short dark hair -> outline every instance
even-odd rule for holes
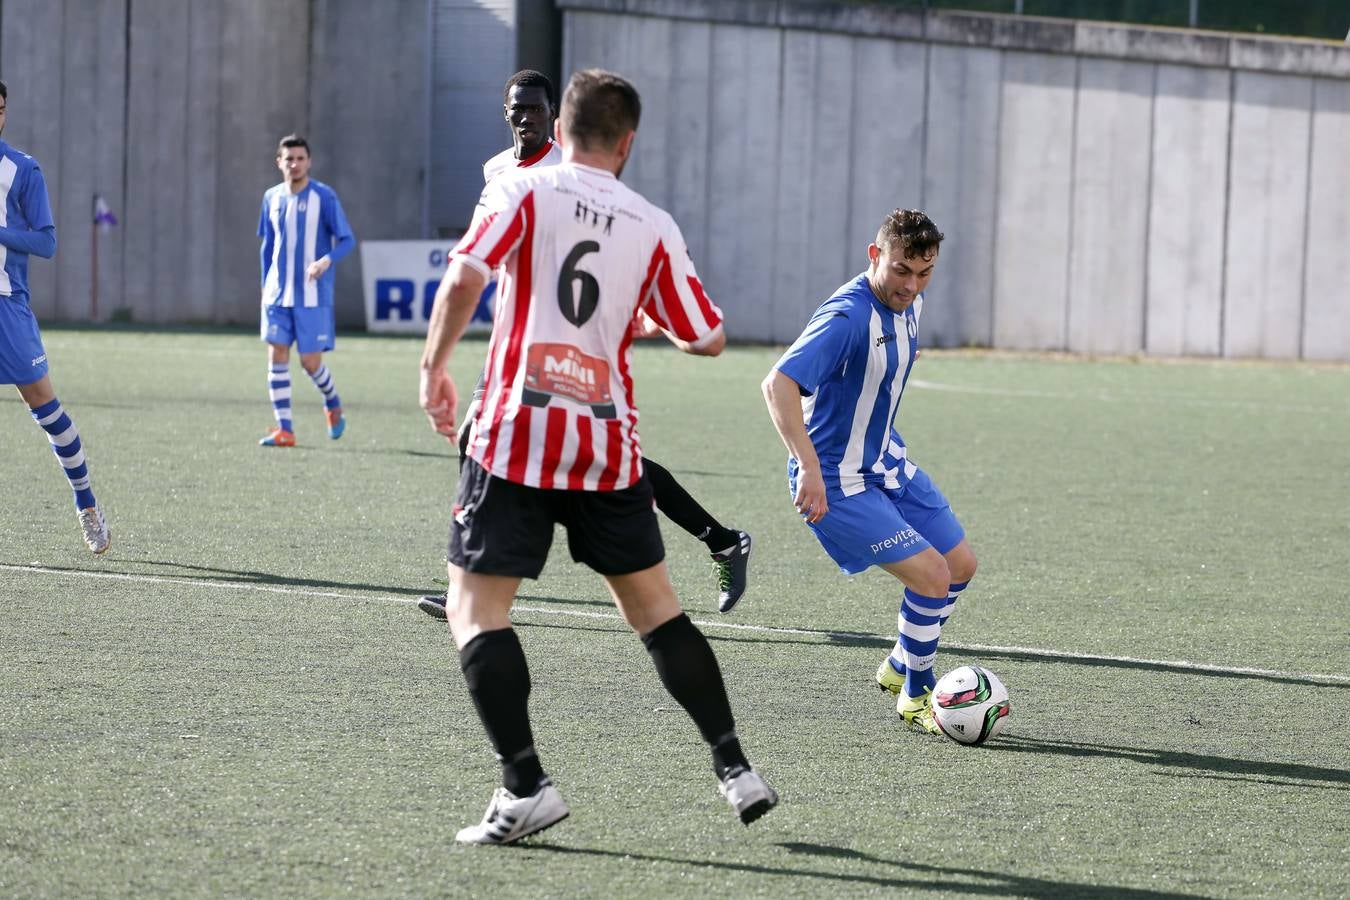
[[[284,153],[285,149],[299,147],[304,149],[307,155],[313,156],[308,143],[305,138],[297,134],[292,133],[281,138],[278,143],[277,150],[277,157],[280,158]]]
[[[7,88],[4,82],[0,80],[0,98],[7,100]]]
[[[550,79],[541,72],[531,69],[524,69],[517,72],[508,79],[503,90],[503,101],[504,105],[509,102],[509,95],[512,87],[542,87],[545,92],[550,106],[556,109],[557,103],[553,85]]]
[[[564,93],[559,117],[563,132],[583,150],[613,147],[626,133],[637,129],[641,112],[641,102],[638,93],[631,83],[615,73],[599,69],[586,69],[572,75]]]
[[[944,236],[924,212],[914,209],[895,209],[884,220],[877,234],[876,245],[890,248],[901,247],[906,258],[917,258],[930,259],[935,255]]]

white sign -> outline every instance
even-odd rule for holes
[[[445,272],[448,254],[454,241],[362,241],[360,245],[367,330],[374,333],[426,334],[436,291]],[[490,330],[492,322],[491,296],[496,283],[486,288],[470,324],[470,330]]]

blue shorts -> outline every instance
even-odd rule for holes
[[[913,478],[901,489],[870,487],[856,496],[829,496],[829,511],[818,523],[807,523],[825,550],[845,574],[859,574],[871,566],[902,561],[931,547],[944,554],[956,547],[965,535],[946,498],[921,468],[916,470]]]
[[[43,345],[37,321],[26,300],[0,294],[0,384],[26,385],[38,381],[48,373],[47,355]]]
[[[261,327],[261,339],[266,342],[288,347],[293,343],[301,354],[332,351],[335,345],[335,316],[333,306],[305,307],[285,307],[275,304],[263,305]]]

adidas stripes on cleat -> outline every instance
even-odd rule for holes
[[[540,782],[534,793],[525,797],[517,797],[505,787],[498,787],[494,792],[481,823],[461,829],[456,836],[458,843],[477,844],[510,844],[547,828],[568,817],[571,812],[551,782],[546,776]]]
[[[110,535],[101,507],[95,506],[78,510],[78,518],[81,528],[83,539],[91,552],[100,555],[106,552],[110,545]]]
[[[725,550],[711,554],[719,585],[719,613],[729,613],[743,595],[747,586],[747,576],[748,560],[752,547],[751,537],[746,531],[736,530],[737,542]]]

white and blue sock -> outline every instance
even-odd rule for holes
[[[935,685],[936,679],[933,669],[940,633],[940,617],[948,602],[947,596],[927,597],[906,589],[899,613],[899,637],[898,644],[905,673],[905,694],[910,697],[918,697]]]
[[[61,464],[74,493],[75,506],[78,510],[97,506],[88,472],[88,468],[77,429],[56,398],[48,403],[31,410],[32,416],[47,434],[53,450]]]
[[[956,602],[960,594],[968,585],[969,581],[949,585],[946,604],[938,618],[939,634],[941,628],[952,614]],[[888,656],[888,661],[893,671],[902,676],[906,675],[906,666],[904,660],[904,646],[899,638]],[[904,627],[903,606],[897,627],[903,632]]]
[[[315,371],[309,374],[316,387],[323,393],[325,400],[325,408],[331,410],[341,408],[341,401],[336,389],[332,375],[325,365],[321,364]]]
[[[289,363],[269,363],[269,372],[268,379],[269,395],[278,427],[286,432],[293,432],[291,405],[291,384]]]

